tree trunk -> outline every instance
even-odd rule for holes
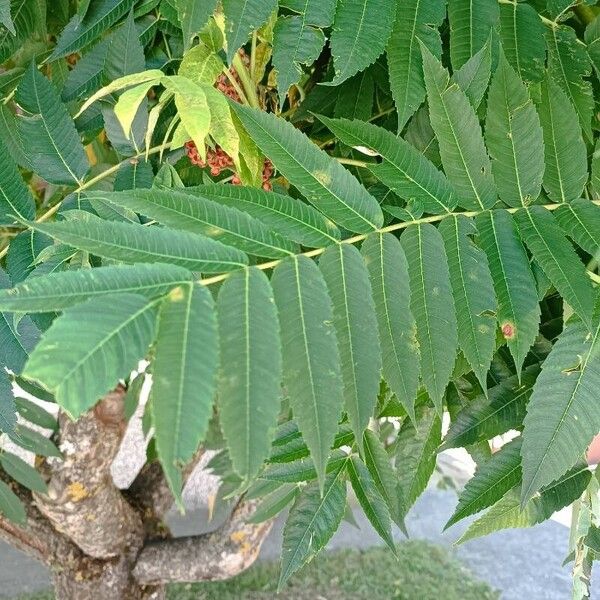
[[[61,568],[55,571],[53,578],[56,600],[98,600],[102,599],[119,600],[162,600],[166,598],[164,586],[142,586],[135,581],[132,575],[132,563],[122,558],[109,561],[85,560],[76,567]]]

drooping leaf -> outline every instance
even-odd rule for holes
[[[549,77],[541,83],[541,101],[538,106],[538,110],[543,131],[545,154],[545,168],[543,184],[551,200],[555,202],[567,202],[580,197],[588,176],[587,167],[587,152],[575,110],[561,87]]]
[[[525,206],[536,200],[540,193],[544,171],[544,140],[539,118],[525,86],[517,74],[509,64],[502,53],[488,93],[485,132],[485,139],[492,161],[492,170],[500,199],[510,206]]]
[[[35,172],[51,183],[73,185],[79,185],[89,169],[87,158],[72,119],[58,97],[58,93],[54,85],[39,72],[33,62],[18,86],[15,99],[24,112],[17,120],[18,132],[26,153],[28,161]]]
[[[301,256],[285,260],[273,271],[272,284],[280,322],[286,325],[281,330],[284,382],[290,397],[291,406],[317,469],[322,487],[327,457],[336,432],[343,402],[343,387],[340,360],[333,324],[333,309],[323,277],[315,263],[306,257]]]
[[[17,396],[15,399],[15,403],[19,415],[29,422],[42,428],[54,431],[57,429],[57,422],[56,417],[48,412],[38,404],[29,400]]]
[[[407,420],[403,423],[397,438],[397,450],[395,458],[395,463],[398,476],[398,492],[401,498],[402,513],[404,517],[410,508],[425,489],[436,465],[436,449],[439,445],[441,440],[441,420],[436,410],[429,406],[421,406],[417,411],[417,417],[415,423]]]
[[[271,440],[274,433],[281,400],[281,355],[279,325],[273,294],[269,281],[262,271],[251,267],[229,277],[219,291],[218,302],[218,315],[221,364],[218,387],[218,400],[220,412],[220,421],[234,469],[244,481],[249,481],[255,476],[271,450]]]
[[[53,441],[38,431],[26,427],[21,424],[17,424],[14,432],[9,434],[9,439],[15,444],[27,451],[39,456],[46,457],[53,457],[62,458],[62,454]]]
[[[118,380],[129,375],[143,357],[154,336],[156,319],[156,304],[139,295],[124,293],[112,295],[109,303],[103,298],[95,298],[65,310],[62,316],[56,319],[31,354],[22,375],[37,382],[55,395],[57,403],[69,414],[75,418],[94,404],[117,384]]]
[[[57,44],[51,56],[52,61],[80,50],[93,41],[108,29],[121,18],[128,13],[134,4],[136,0],[95,0],[90,6],[83,17],[80,13],[76,13],[61,34]]]
[[[416,336],[419,344],[421,372],[423,382],[437,409],[441,415],[443,395],[454,366],[458,344],[456,316],[453,299],[448,264],[441,234],[432,224],[419,224],[407,229],[399,239],[407,258],[411,292],[411,310],[415,318],[417,329]]]
[[[446,178],[428,159],[409,143],[385,129],[363,122],[344,119],[330,119],[326,117],[319,117],[322,122],[344,143],[359,149],[365,148],[381,156],[382,162],[373,164],[368,168],[381,182],[402,198],[415,200],[422,203],[425,212],[436,214],[450,211],[456,206],[457,198],[452,187]]]
[[[594,104],[592,85],[588,79],[592,72],[591,62],[584,44],[578,39],[574,30],[569,26],[546,27],[546,37],[548,49],[548,71],[551,78],[558,83],[565,93],[577,114],[585,140],[591,142],[593,138],[591,126]]]
[[[337,224],[357,233],[365,233],[383,225],[383,216],[377,202],[341,164],[321,150],[291,124],[270,114],[236,104],[234,108],[247,131],[259,147],[271,160],[277,169],[319,210]]]
[[[247,264],[247,257],[243,252],[206,236],[177,230],[157,227],[150,227],[123,222],[105,221],[88,213],[82,213],[82,218],[52,223],[34,223],[29,226],[64,243],[102,257],[131,263],[140,262],[152,263],[159,262],[177,265],[191,270],[212,273],[234,270]]]
[[[477,217],[476,223],[479,234],[479,243],[487,255],[498,302],[497,320],[514,360],[517,372],[520,373],[524,360],[538,333],[540,313],[535,284],[526,252],[519,237],[515,222],[507,211],[503,210],[485,211]]]
[[[488,507],[499,501],[507,492],[520,483],[521,479],[521,457],[520,453],[522,438],[518,437],[504,446],[490,458],[488,462],[477,468],[473,477],[469,480],[460,496],[456,510],[446,524],[445,529],[459,521]]]
[[[189,48],[195,35],[199,33],[206,23],[214,11],[217,5],[217,0],[203,0],[200,2],[196,0],[176,0],[176,5],[182,28],[185,49]]]
[[[18,375],[20,374],[30,353],[36,344],[39,338],[39,330],[28,316],[16,321],[13,314],[6,312],[0,312],[0,371],[4,371],[5,367],[9,369],[14,373]],[[10,282],[8,277],[4,271],[0,269],[0,293],[10,288]],[[19,307],[17,310],[22,311]]]
[[[374,528],[395,555],[396,550],[391,530],[391,519],[389,511],[385,501],[378,489],[368,469],[359,457],[353,455],[347,462],[347,469],[352,486],[356,496],[365,514]]]
[[[457,70],[461,67],[483,47],[490,36],[490,32],[497,29],[500,14],[498,2],[494,0],[475,0],[467,3],[460,0],[448,0],[448,13],[450,28],[450,53],[453,69]]]
[[[396,13],[396,2],[392,0],[380,0],[374,3],[367,0],[342,0],[337,5],[330,42],[334,62],[335,76],[332,84],[337,85],[372,64],[384,51],[393,27]]]
[[[309,458],[304,458],[290,462],[279,463],[270,465],[260,473],[260,478],[270,481],[274,481],[282,483],[296,483],[316,480],[318,476],[314,462]],[[328,474],[338,469],[340,465],[347,461],[347,457],[346,453],[340,450],[333,450],[325,468],[325,473]]]
[[[153,381],[150,400],[155,432],[156,449],[172,492],[181,504],[182,481],[181,469],[192,458],[205,434],[211,417],[218,361],[218,347],[217,324],[212,295],[205,286],[194,284],[174,288],[161,304],[158,316],[158,325],[152,367]]]
[[[558,481],[541,490],[539,495],[526,503],[524,507],[520,505],[519,494],[519,488],[510,491],[481,517],[473,523],[458,541],[458,544],[502,529],[530,527],[550,518],[554,513],[567,506],[579,498],[587,486],[592,475],[587,466],[582,465],[573,469]]]
[[[391,234],[371,234],[364,242],[361,249],[370,277],[377,319],[382,355],[382,371],[383,377],[404,407],[409,415],[414,420],[414,403],[417,393],[419,374],[419,350],[416,335],[416,324],[410,308],[410,292],[407,260],[401,245],[396,237]]]
[[[422,45],[424,72],[431,122],[439,144],[442,161],[447,177],[456,190],[460,205],[467,209],[478,210],[492,207],[496,201],[497,194],[492,175],[490,160],[486,151],[478,119],[466,95],[456,83],[451,83],[447,72],[436,58],[426,47]]]
[[[443,239],[447,257],[458,326],[458,340],[460,348],[479,380],[483,388],[486,389],[486,376],[495,348],[496,321],[495,316],[497,305],[492,279],[485,253],[470,238],[478,233],[472,220],[460,215],[453,215],[440,222],[439,230]]]
[[[560,226],[565,232],[575,243],[593,256],[597,256],[600,249],[600,207],[586,200],[578,199],[560,206],[555,212],[556,220]]]
[[[452,421],[445,437],[442,449],[472,445],[480,441],[487,440],[520,426],[526,413],[526,407],[539,371],[539,366],[533,365],[523,370],[520,380],[516,375],[510,376],[498,384],[488,389],[487,397],[483,394],[477,397],[460,411]]]
[[[337,470],[328,475],[321,490],[316,484],[306,487],[298,496],[291,509],[284,528],[283,535],[282,563],[279,584],[279,590],[290,576],[318,553],[327,543],[337,529],[344,515],[346,504],[346,485],[342,477],[344,472],[345,460]]]
[[[368,428],[364,434],[364,443],[363,441],[365,463],[371,476],[381,495],[385,501],[391,517],[405,533],[405,528],[402,516],[402,509],[396,483],[396,475],[395,470],[391,462],[391,458],[376,434]]]
[[[91,269],[70,270],[28,279],[12,288],[0,290],[0,311],[20,311],[29,313],[59,311],[94,297],[104,297],[107,304],[112,294],[132,293],[152,299],[163,295],[176,287],[190,282],[192,277],[190,272],[180,266],[164,264],[138,264],[136,265],[108,266]]]
[[[255,255],[273,258],[281,258],[297,251],[297,246],[271,230],[257,219],[234,207],[224,206],[199,195],[193,195],[177,190],[154,189],[137,190],[130,192],[108,194],[96,193],[92,197],[101,197],[117,205],[125,207],[153,219],[167,226],[214,238],[214,243],[226,244]]]
[[[14,36],[16,36],[16,31],[14,23],[12,19],[11,12],[11,0],[0,0],[0,23]]]
[[[0,456],[0,465],[5,472],[16,481],[30,490],[36,492],[43,494],[47,492],[47,484],[37,470],[16,455],[4,451]]]
[[[584,265],[580,260],[570,242],[566,239],[551,212],[540,206],[533,206],[527,209],[520,210],[514,215],[522,237],[534,257],[545,273],[564,299],[587,325],[591,328],[592,316],[596,295],[590,280],[586,274]]]
[[[7,372],[3,368],[0,372],[0,433],[10,433],[14,432],[17,421],[17,416],[12,387],[12,383]]]
[[[500,37],[505,55],[508,61],[523,80],[530,81],[539,81],[543,78],[546,55],[546,45],[544,37],[544,26],[539,15],[534,8],[526,3],[516,2],[512,3],[499,3],[500,13]]]
[[[277,81],[279,92],[280,104],[283,104],[289,88],[300,80],[302,73],[302,65],[310,65],[317,59],[325,43],[325,37],[322,30],[307,23],[305,16],[280,17],[277,21],[273,33],[273,65],[277,73]]]
[[[0,225],[7,226],[14,224],[13,214],[25,219],[31,219],[35,217],[35,203],[29,190],[23,181],[19,172],[18,168],[5,144],[0,139],[0,152],[3,158],[0,164]]]
[[[422,56],[419,46],[419,41],[427,47],[433,55],[440,57],[442,50],[441,38],[438,30],[445,18],[445,0],[430,0],[426,2],[419,0],[408,0],[398,4],[395,23],[387,48],[390,85],[398,115],[398,129],[402,130],[407,121],[416,111],[425,99],[426,91],[423,75]]]
[[[229,64],[231,64],[234,56],[238,50],[248,39],[252,31],[258,29],[268,18],[271,13],[277,9],[277,0],[244,0],[242,3],[237,0],[222,0],[223,10],[225,17],[225,34],[227,42],[227,56]]]
[[[377,320],[369,276],[364,260],[357,248],[349,244],[336,244],[325,251],[318,263],[327,285],[333,306],[334,325],[341,360],[345,407],[352,425],[358,445],[362,448],[363,433],[373,415],[378,396],[381,377],[381,353],[377,327]]]
[[[591,335],[582,321],[572,319],[566,326],[543,365],[528,405],[524,423],[522,456],[523,460],[523,478],[522,501],[526,502],[541,488],[560,477],[578,461],[600,429],[600,418],[595,408],[596,391],[600,385],[600,326],[597,322]]]
[[[233,207],[248,213],[284,237],[303,245],[311,247],[321,247],[330,245],[340,239],[340,233],[335,225],[314,208],[293,197],[244,186],[228,186],[217,184],[209,184],[185,188],[186,193],[196,194],[224,205]]]
[[[0,514],[4,515],[9,520],[17,524],[25,524],[27,517],[24,506],[20,500],[8,485],[4,481],[0,480]]]

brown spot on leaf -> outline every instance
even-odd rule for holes
[[[513,324],[509,322],[505,322],[501,327],[501,330],[503,335],[505,339],[509,340],[514,338],[515,334],[515,329]]]

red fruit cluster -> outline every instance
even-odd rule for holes
[[[193,140],[189,140],[185,145],[186,154],[190,158],[191,163],[201,168],[210,167],[210,172],[212,176],[219,176],[224,169],[231,169],[234,165],[232,158],[218,145],[214,149],[208,148],[205,162],[200,156]],[[263,168],[262,179],[262,187],[267,191],[272,191],[272,186],[270,180],[274,171],[272,163],[269,159],[265,159]],[[241,180],[238,174],[234,172],[231,182],[234,185],[241,185]]]
[[[229,70],[230,77],[223,73],[218,78],[215,85],[217,89],[236,102],[240,102],[240,97],[234,86],[231,84],[230,78],[234,79],[240,88],[242,85],[241,81],[235,69],[231,68]],[[248,67],[250,63],[250,59],[243,49],[239,49],[239,53],[241,58],[246,67]]]

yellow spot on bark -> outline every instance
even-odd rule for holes
[[[70,484],[67,489],[69,496],[72,501],[77,502],[81,501],[89,496],[89,492],[84,485],[78,482],[73,482],[75,483]]]

